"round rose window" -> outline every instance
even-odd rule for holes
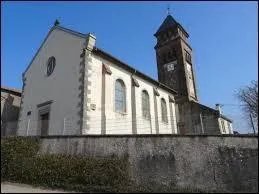
[[[47,66],[47,76],[49,76],[53,73],[56,63],[56,61],[55,56],[54,58],[53,56],[49,58]]]

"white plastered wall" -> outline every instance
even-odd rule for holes
[[[169,134],[176,133],[176,124],[175,111],[175,107],[174,103],[169,102],[169,95],[173,95],[161,89],[158,89],[160,96],[154,96],[153,88],[157,87],[152,84],[147,81],[146,81],[139,77],[136,77],[140,86],[136,88],[136,106],[137,128],[137,133],[140,134],[156,134],[156,125],[155,118],[156,120],[155,112],[155,108],[154,104],[155,102],[154,98],[156,98],[157,108],[157,115],[159,130],[159,134]],[[150,110],[151,120],[150,120],[143,118],[142,109],[142,93],[143,89],[147,91],[149,95],[150,105]],[[162,122],[161,109],[161,100],[162,96],[166,101],[167,109],[168,123],[166,123]],[[170,111],[170,107],[171,105],[171,109]]]
[[[94,108],[89,107],[87,113],[87,122],[88,128],[82,130],[84,134],[102,134],[103,129],[105,132],[103,134],[133,134],[132,124],[131,89],[131,78],[132,74],[124,69],[106,60],[92,54],[91,57],[91,71],[89,75],[89,80],[91,84],[90,88],[91,92],[88,96],[88,100]],[[154,85],[143,79],[134,75],[140,86],[135,88],[136,110],[136,134],[156,134],[155,112],[154,105],[154,96],[153,89]],[[169,101],[169,96],[171,94],[161,89],[158,89],[160,95],[157,99],[158,120],[159,128],[159,133],[170,134],[177,133],[175,114],[175,104]],[[121,114],[115,111],[115,83],[117,79],[121,79],[124,83],[126,88],[126,113]],[[150,100],[150,107],[151,121],[142,117],[142,103],[141,96],[143,89],[148,92]],[[167,108],[168,123],[162,122],[161,115],[161,96],[166,100]],[[102,65],[103,63],[109,66],[112,73],[111,75],[107,74],[102,75]],[[105,80],[105,103],[102,104],[103,79]],[[101,111],[105,109],[105,113],[103,115]],[[102,124],[105,120],[105,125]],[[102,128],[105,126],[105,129]]]
[[[221,135],[222,134],[233,134],[233,132],[232,123],[222,118],[219,118],[218,120],[220,128]],[[224,133],[223,129],[222,122],[224,123],[225,131]]]
[[[173,113],[174,111],[175,113],[175,108],[173,103],[169,102],[169,98],[168,93],[164,92],[162,89],[158,89],[158,91],[160,95],[158,96],[157,97],[157,102],[158,120],[159,130],[159,134],[172,134],[173,132],[176,133],[176,121],[175,114],[171,115],[170,110],[170,106],[172,106]],[[163,121],[162,120],[161,102],[162,97],[165,100],[167,109],[167,118],[168,122],[167,123]],[[173,128],[172,130],[172,123],[174,123]]]
[[[86,134],[101,134],[102,126],[102,122],[104,118],[106,122],[105,134],[132,134],[132,123],[131,100],[131,77],[130,73],[114,65],[107,61],[93,55],[92,56],[91,78],[89,79],[91,82],[91,94],[88,100],[92,101],[91,102],[96,108],[95,110],[89,109],[87,117],[88,127],[85,131]],[[126,89],[126,112],[122,114],[115,112],[115,104],[114,100],[115,96],[115,80],[120,79],[124,82]],[[112,75],[105,75],[105,104],[102,105],[102,64],[103,62],[109,65],[112,72]],[[105,118],[102,117],[102,109],[105,108]]]
[[[139,87],[135,87],[135,92],[136,106],[136,110],[137,130],[137,134],[156,134],[155,112],[154,107],[154,99],[153,86],[146,81],[140,78],[135,76],[135,77],[139,84]],[[142,108],[142,93],[144,90],[147,91],[148,95],[149,95],[150,109],[150,117],[152,118],[148,119],[143,117]]]
[[[18,135],[41,135],[38,126],[39,114],[38,116],[39,109],[36,105],[52,100],[50,109],[49,135],[74,134],[81,135],[80,124],[80,90],[79,92],[80,84],[80,71],[81,67],[80,65],[81,59],[80,57],[85,39],[71,34],[55,28],[50,34],[32,63],[25,75],[26,79],[24,90],[24,94],[22,108],[20,115],[20,119],[18,131]],[[56,59],[56,65],[54,71],[50,76],[46,76],[47,60],[53,55]],[[27,111],[31,111],[31,115],[27,115]]]

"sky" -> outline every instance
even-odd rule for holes
[[[239,88],[248,84],[253,80],[258,80],[258,3],[245,1],[241,2],[196,2],[190,1],[182,2],[178,1],[164,2],[160,1],[140,2],[57,2],[1,2],[1,85],[22,89],[22,75],[57,18],[62,26],[83,33],[92,33],[97,37],[96,46],[111,54],[152,78],[157,79],[156,57],[154,48],[156,41],[154,34],[167,15],[167,8],[169,4],[171,14],[184,28],[190,36],[188,41],[193,50],[193,60],[197,91],[200,103],[214,108],[216,103],[225,104],[222,108],[223,113],[233,119],[239,132],[251,132],[249,128],[243,123],[241,107],[236,105],[240,103],[234,95]]]

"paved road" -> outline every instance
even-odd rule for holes
[[[45,189],[34,187],[33,187],[29,185],[15,183],[3,182],[5,183],[1,183],[1,193],[69,193],[59,190],[53,190]]]

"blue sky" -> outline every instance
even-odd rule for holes
[[[203,104],[214,107],[215,103],[230,104],[240,104],[233,94],[238,88],[258,79],[258,19],[257,2],[1,2],[1,72],[1,85],[18,88],[22,88],[22,74],[28,65],[56,19],[59,19],[62,26],[84,33],[93,32],[97,38],[97,46],[153,78],[157,79],[157,72],[154,46],[156,42],[154,34],[167,15],[166,9],[169,3],[172,15],[185,29],[190,35],[189,42],[193,50],[193,59],[198,91],[199,100]],[[222,108],[225,114],[237,120],[241,117],[240,107],[227,105]],[[240,131],[245,129],[241,126]]]

